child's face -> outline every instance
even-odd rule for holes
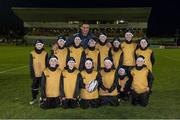
[[[120,43],[118,40],[116,40],[113,42],[113,46],[117,48],[119,47]]]
[[[140,44],[142,48],[146,48],[148,45],[147,41],[144,39],[143,38],[140,42]]]
[[[92,39],[90,39],[88,43],[88,46],[91,47],[95,47],[96,43],[97,42]]]
[[[131,41],[133,36],[132,33],[127,32],[125,35],[125,39],[128,41]]]
[[[112,64],[111,60],[105,60],[104,63],[106,69],[111,69],[112,65]]]
[[[138,58],[136,61],[136,65],[139,66],[143,66],[144,64],[144,59],[142,58]]]
[[[58,62],[59,61],[55,58],[51,58],[49,61],[49,63],[50,67],[55,68],[57,66]]]
[[[66,41],[62,40],[64,39],[59,39],[58,42],[58,46],[63,47]]]
[[[85,62],[85,67],[86,69],[90,69],[94,66],[93,65],[92,61],[88,60]]]
[[[100,35],[99,38],[99,40],[103,43],[105,43],[107,38],[108,37],[104,35]]]
[[[69,63],[67,64],[69,68],[69,69],[73,69],[75,65],[75,61],[71,60],[67,62]]]
[[[35,49],[41,50],[43,48],[44,44],[40,43],[36,43],[35,47],[37,48]]]
[[[80,37],[75,37],[74,42],[76,46],[79,46],[81,42],[81,41]]]
[[[125,75],[125,70],[122,68],[120,68],[118,72],[119,75]]]

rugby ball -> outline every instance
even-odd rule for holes
[[[88,89],[87,89],[89,93],[90,91],[90,93],[96,90],[98,86],[98,84],[97,80],[91,80],[92,81],[89,81],[88,85]]]

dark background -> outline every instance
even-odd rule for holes
[[[126,7],[152,7],[151,13],[148,22],[148,26],[147,35],[150,36],[160,36],[167,35],[171,36],[177,33],[179,28],[180,28],[180,5],[178,1],[172,0],[168,1],[162,0],[156,1],[158,0],[84,0],[84,2],[79,0],[0,0],[0,29],[1,33],[5,34],[9,29],[15,30],[18,34],[24,34],[23,29],[23,21],[15,15],[11,9],[11,7],[40,7],[56,8],[60,7],[61,8],[99,8]]]

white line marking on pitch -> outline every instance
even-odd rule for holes
[[[0,74],[13,71],[25,68],[26,67],[28,66],[26,65],[27,66],[23,66],[14,68],[2,71],[0,71]]]

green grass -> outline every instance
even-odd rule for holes
[[[156,63],[154,67],[154,73],[155,79],[153,85],[153,93],[150,98],[150,102],[147,107],[133,106],[129,103],[124,102],[117,107],[104,106],[97,109],[93,109],[83,110],[79,108],[75,109],[69,109],[65,110],[61,108],[47,110],[43,110],[39,108],[38,104],[32,105],[28,104],[31,97],[30,87],[31,85],[31,80],[29,76],[28,63],[29,52],[33,49],[30,47],[12,47],[0,46],[0,72],[4,71],[8,69],[25,66],[25,67],[17,70],[0,73],[0,118],[107,118],[105,119],[112,118],[180,118],[180,77],[179,72],[180,74],[180,49],[154,49],[156,57]]]

